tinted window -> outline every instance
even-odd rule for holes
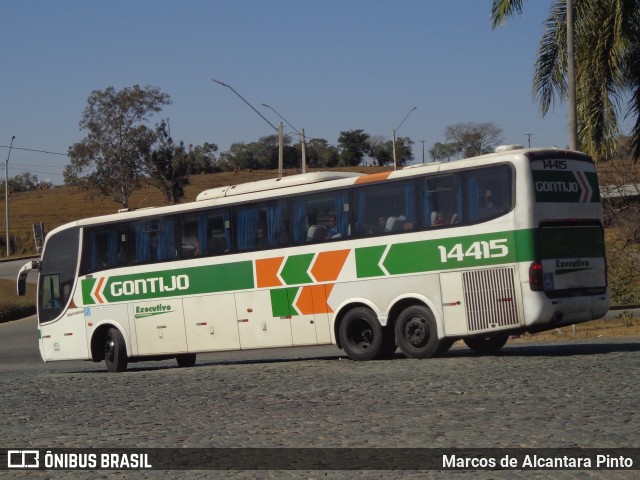
[[[505,164],[500,166],[484,168],[471,171],[466,174],[467,206],[471,223],[482,221],[497,217],[506,213],[513,208],[512,181],[511,168]]]
[[[293,241],[297,244],[313,242],[331,241],[350,237],[349,214],[350,207],[346,190],[302,197],[294,198],[292,203],[293,235]]]
[[[77,264],[79,237],[79,230],[75,228],[61,231],[47,240],[40,271],[38,304],[39,321],[44,322],[55,319],[62,311],[68,302],[71,295],[74,282]]]
[[[354,201],[354,211],[356,234],[363,236],[397,232],[402,232],[414,230],[417,222],[415,186],[414,182],[398,182],[387,184],[382,184],[359,189],[355,192]]]
[[[464,221],[462,195],[460,180],[460,175],[456,174],[445,174],[443,175],[435,175],[425,179],[422,198],[423,216],[423,224],[427,227],[440,227],[448,225],[455,225]]]
[[[287,203],[285,199],[277,201],[239,206],[235,210],[234,223],[235,238],[238,251],[271,248],[289,245],[289,217]]]
[[[185,216],[181,219],[181,237],[180,258],[189,258],[203,256],[219,255],[230,252],[231,238],[231,233],[229,219],[229,214],[227,211],[203,212],[190,214]]]
[[[557,226],[548,225],[540,227],[538,247],[540,259],[548,259],[604,257],[605,253],[604,244],[604,236],[602,227],[594,225]]]

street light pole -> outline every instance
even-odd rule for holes
[[[302,173],[306,173],[306,155],[305,140],[305,136],[304,129],[299,131],[285,118],[276,110],[272,107],[268,105],[263,103],[263,106],[270,109],[279,117],[291,128],[300,136],[301,140],[301,145],[302,167]]]
[[[393,152],[394,170],[398,169],[397,168],[396,147],[396,134],[404,122],[407,118],[413,111],[417,109],[417,107],[413,107],[405,116],[403,120],[400,123],[397,128],[393,129],[393,133],[392,148]]]
[[[228,88],[235,94],[276,131],[278,132],[279,146],[279,159],[278,174],[278,178],[282,178],[283,164],[283,137],[282,132],[283,126],[281,122],[280,129],[274,125],[263,115],[250,103],[231,86],[221,81],[214,79],[210,79],[214,82],[220,85]]]
[[[10,255],[10,244],[9,221],[8,195],[8,167],[10,155],[12,148],[13,142],[16,136],[12,136],[8,154],[5,164],[5,215],[6,237],[6,256],[9,257]]]

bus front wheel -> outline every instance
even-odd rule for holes
[[[111,372],[121,372],[126,370],[128,363],[125,341],[120,331],[116,328],[112,327],[106,333],[104,345],[104,356],[107,369]]]
[[[508,341],[508,335],[496,335],[498,336],[486,337],[470,337],[464,339],[465,344],[471,349],[477,353],[482,354],[488,354],[488,355],[497,353]]]
[[[432,313],[428,308],[419,305],[415,305],[407,308],[401,312],[396,321],[395,328],[395,332],[396,342],[403,353],[411,358],[428,358],[436,354],[440,345],[437,333],[437,325],[434,317]]]
[[[378,355],[382,342],[382,328],[375,313],[371,309],[364,307],[356,307],[346,313],[339,327],[339,336],[342,347],[352,360],[370,360],[374,358]]]

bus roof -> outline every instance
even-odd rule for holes
[[[258,192],[294,186],[298,186],[339,179],[358,177],[365,174],[350,172],[313,172],[277,178],[275,179],[268,179],[233,185],[214,188],[203,191],[196,197],[196,201],[200,201],[213,199]]]
[[[112,214],[78,220],[56,227],[51,233],[68,228],[128,220],[128,219],[188,211],[204,207],[200,202],[210,201],[212,205],[225,205],[245,200],[242,196],[246,194],[246,201],[274,196],[302,193],[357,184],[364,184],[410,177],[417,174],[443,172],[462,169],[519,158],[527,162],[548,158],[559,158],[583,160],[591,160],[586,154],[565,149],[553,148],[517,148],[520,146],[511,146],[500,151],[479,156],[447,162],[434,162],[412,165],[402,169],[369,174],[350,172],[314,172],[220,187],[205,190],[198,195],[195,202],[155,207],[124,209]],[[328,182],[331,186],[324,186]]]

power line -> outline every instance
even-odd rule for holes
[[[4,145],[0,145],[0,148],[12,148],[12,150],[20,150],[34,152],[64,156],[68,156],[68,154],[67,153],[63,153],[47,151],[35,149],[24,148],[16,147],[12,147]]]
[[[57,173],[41,171],[29,169],[19,168],[12,166],[12,169],[24,172],[31,173],[42,174],[62,177],[64,175],[61,173]]]

